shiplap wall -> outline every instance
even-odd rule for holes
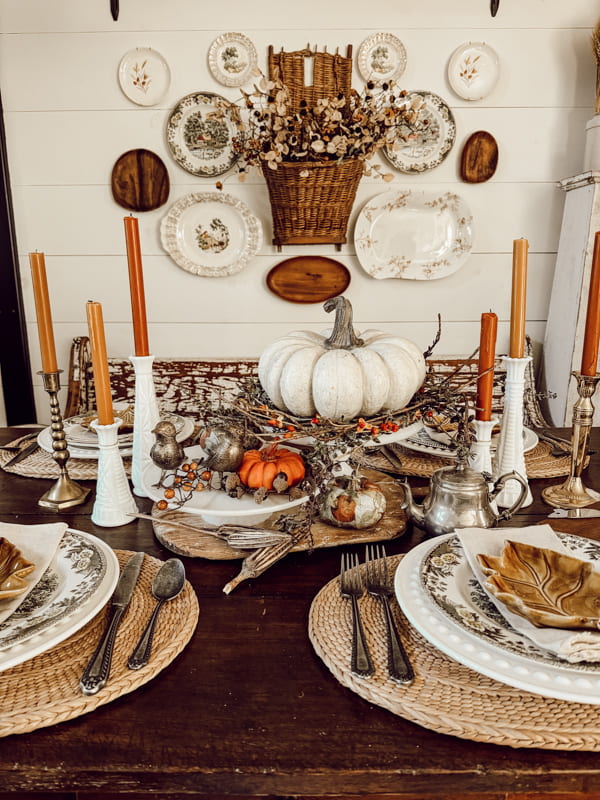
[[[271,294],[264,283],[268,270],[285,257],[308,253],[336,257],[350,269],[352,281],[346,293],[354,305],[357,327],[376,327],[411,338],[424,350],[435,336],[438,311],[444,323],[438,354],[467,355],[478,345],[480,313],[491,309],[499,315],[498,353],[508,349],[512,240],[524,236],[530,241],[527,329],[537,344],[543,340],[564,200],[556,181],[582,171],[586,121],[593,115],[596,69],[589,38],[600,12],[598,0],[501,0],[497,17],[491,18],[488,0],[328,0],[305,0],[302,6],[271,0],[206,5],[198,0],[122,0],[119,22],[112,21],[107,0],[0,0],[0,75],[20,261],[39,420],[48,421],[48,402],[39,379],[39,352],[27,252],[45,251],[60,368],[67,369],[71,338],[86,331],[85,300],[102,301],[110,355],[129,355],[133,348],[122,209],[111,199],[111,167],[123,152],[140,146],[157,152],[170,170],[171,192],[166,207],[139,215],[151,349],[156,356],[257,356],[270,340],[298,327],[320,330],[330,322],[320,305],[289,304]],[[245,201],[263,223],[265,245],[244,271],[226,278],[201,278],[180,270],[162,250],[158,226],[169,205],[188,192],[212,190],[215,180],[194,177],[175,164],[166,146],[165,126],[171,108],[192,91],[213,91],[235,101],[238,91],[218,84],[209,72],[206,55],[214,38],[227,31],[241,31],[254,41],[263,70],[269,43],[292,51],[309,44],[343,51],[350,42],[355,52],[371,32],[386,31],[400,37],[407,51],[407,67],[400,81],[402,88],[431,90],[444,98],[456,116],[456,145],[441,166],[414,177],[397,173],[393,185],[362,178],[349,229],[349,242],[338,254],[332,246],[287,247],[279,254],[271,244],[270,208],[264,181],[257,175],[243,185],[230,173],[224,189]],[[473,212],[474,246],[467,263],[453,275],[437,281],[372,280],[361,268],[352,245],[353,224],[363,204],[381,191],[406,185],[460,193]],[[459,44],[484,40],[498,52],[502,71],[491,95],[476,103],[459,99],[449,87],[446,71],[449,57]],[[171,68],[171,86],[159,106],[137,107],[122,94],[117,81],[118,63],[126,51],[143,45],[157,49]],[[487,184],[467,185],[459,180],[460,150],[470,134],[484,128],[498,140],[500,155],[497,173]],[[353,83],[359,89],[362,81],[355,66]]]

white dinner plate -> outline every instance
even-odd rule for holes
[[[70,457],[77,459],[98,459],[99,449],[97,436],[93,431],[81,425],[81,418],[91,416],[89,414],[75,416],[64,421],[64,425]],[[194,420],[169,412],[162,412],[161,419],[172,421],[176,428],[176,437],[178,441],[184,441],[194,432]],[[125,457],[131,456],[133,452],[133,433],[118,435],[117,440],[120,454]],[[48,453],[53,453],[52,430],[50,426],[41,430],[37,439],[39,446]]]
[[[511,686],[545,696],[575,702],[600,704],[600,664],[584,662],[571,664],[538,647],[526,637],[512,629],[497,610],[473,575],[456,534],[452,533],[426,540],[402,558],[395,575],[395,593],[402,610],[409,621],[428,641],[451,658],[480,673]],[[577,557],[600,561],[600,544],[578,536],[558,534]]]
[[[152,106],[157,104],[165,95],[170,83],[170,70],[165,58],[157,51],[148,47],[138,47],[129,51],[122,57],[118,71],[118,80],[123,93],[133,102],[142,106]]]
[[[413,280],[430,280],[443,278],[454,273],[466,262],[472,247],[472,217],[466,202],[456,193],[407,188],[382,192],[367,202],[361,210],[355,226],[354,241],[359,262],[368,275],[377,279],[395,278]]]
[[[451,444],[432,438],[428,433],[426,427],[421,422],[419,428],[407,438],[401,441],[401,445],[412,451],[452,459],[456,458],[457,453],[455,447]],[[523,428],[524,444],[524,452],[528,452],[536,447],[539,441],[537,434],[529,428]],[[492,436],[491,450],[494,451],[497,443],[498,435]]]
[[[450,85],[455,93],[461,98],[472,101],[483,99],[492,91],[498,81],[499,73],[499,57],[492,47],[483,42],[469,42],[461,45],[454,51],[449,61],[447,73]]]
[[[108,600],[116,585],[120,573],[118,560],[112,548],[93,535],[79,531],[68,529],[63,536],[53,560],[36,586],[15,611],[0,627],[0,671],[14,666],[41,654],[72,635],[97,614]]]

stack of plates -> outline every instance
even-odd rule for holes
[[[69,451],[70,457],[78,459],[97,459],[99,450],[97,433],[88,425],[92,416],[90,412],[72,417],[63,420],[63,426]],[[194,432],[194,421],[168,412],[161,414],[161,418],[172,422],[176,427],[178,441],[184,441]],[[118,433],[118,446],[122,456],[131,456],[133,449],[133,433],[130,427]],[[42,430],[38,437],[38,443],[41,448],[49,453],[53,452],[51,426]],[[128,408],[127,404],[115,404],[115,414],[118,414],[121,407]]]
[[[412,432],[411,435],[403,439],[399,443],[407,449],[429,455],[433,455],[445,458],[453,459],[457,457],[457,452],[456,448],[452,442],[447,442],[437,438],[433,438],[429,433],[427,427],[422,423],[418,423],[417,429]],[[528,452],[536,447],[539,441],[537,434],[530,429],[524,428],[523,434],[524,440],[524,452]],[[494,450],[497,442],[497,437],[493,437],[491,445],[492,452]]]
[[[572,664],[560,659],[552,653],[535,645],[530,639],[514,630],[497,610],[473,574],[457,535],[453,533],[423,542],[402,558],[395,576],[395,593],[402,610],[415,629],[433,645],[456,661],[482,674],[514,687],[549,697],[575,702],[600,704],[600,663],[584,662]],[[600,544],[581,537],[559,533],[560,538],[574,557],[594,561],[600,561]]]
[[[53,559],[43,576],[14,612],[0,626],[0,671],[24,662],[46,651],[75,633],[99,612],[112,594],[119,576],[119,564],[113,549],[91,534],[69,529],[63,535]]]

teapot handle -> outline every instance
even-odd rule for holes
[[[520,474],[513,470],[512,472],[504,474],[497,479],[490,495],[490,500],[494,499],[502,489],[507,481],[513,479],[520,483],[521,489],[519,496],[513,505],[498,514],[498,519],[506,520],[519,510],[526,498],[528,488],[528,484]]]

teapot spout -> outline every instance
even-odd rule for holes
[[[415,503],[412,494],[410,487],[407,481],[402,481],[401,484],[404,494],[404,499],[401,504],[401,508],[407,511],[409,517],[413,522],[419,526],[423,526],[425,518],[424,515],[424,510],[420,504]]]

